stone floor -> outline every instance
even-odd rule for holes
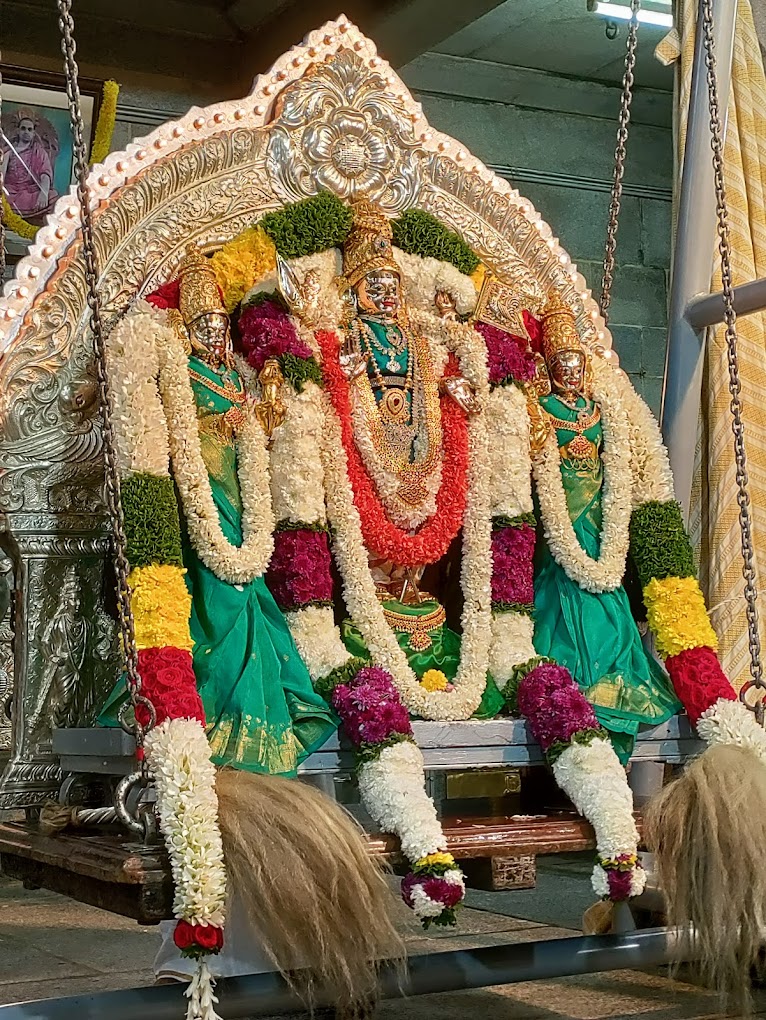
[[[26,892],[17,884],[0,878],[0,1004],[153,984],[151,965],[157,946],[157,929],[140,927],[128,920],[77,904],[46,892]],[[703,989],[669,980],[660,969],[649,972],[617,972],[422,997],[382,1004],[377,1020],[455,1020],[470,1016],[490,1020],[626,1020],[635,1016],[647,1020],[717,1017],[715,997]],[[471,893],[457,932],[423,933],[403,909],[402,926],[414,954],[453,949],[576,936],[583,911],[592,901],[585,866],[573,860],[559,860],[542,866],[537,890],[511,893]],[[766,995],[756,1000],[756,1014],[766,1016]],[[179,991],[179,1020],[185,1015]]]

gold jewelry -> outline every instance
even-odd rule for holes
[[[517,289],[497,278],[491,270],[486,269],[476,307],[471,320],[500,328],[506,332],[530,342],[530,338],[523,317],[523,307],[524,297]]]
[[[601,411],[597,403],[592,412],[588,412],[587,408],[570,408],[578,412],[577,420],[573,421],[556,417],[548,410],[544,409],[549,420],[554,428],[574,432],[576,436],[560,448],[564,457],[579,461],[595,459],[597,455],[598,449],[596,445],[584,436],[584,432],[598,423],[601,418]]]
[[[558,292],[552,292],[542,315],[542,344],[545,361],[549,364],[554,355],[569,351],[584,352],[577,330],[574,313],[563,301]]]
[[[413,395],[412,423],[408,428],[413,438],[420,430],[420,422],[425,423],[425,457],[410,463],[409,456],[412,438],[405,445],[398,433],[400,426],[390,425],[385,421],[375,397],[370,379],[365,371],[355,381],[362,411],[365,417],[374,448],[387,470],[396,475],[400,483],[397,489],[398,498],[413,507],[419,507],[428,496],[428,490],[424,483],[437,467],[442,449],[442,434],[438,387],[427,341],[409,328],[407,322],[400,319],[400,328],[406,333],[412,365]]]
[[[190,368],[188,371],[191,378],[211,391],[237,405],[242,405],[246,403],[247,396],[243,387],[238,389],[231,380],[224,378],[221,386],[201,374]]]
[[[178,277],[180,282],[179,297],[179,308],[185,324],[189,326],[201,316],[212,313],[227,315],[221,298],[215,273],[211,265],[196,246],[191,245],[178,270]]]
[[[409,646],[414,651],[423,651],[431,647],[432,643],[431,633],[439,629],[446,621],[446,611],[440,604],[435,611],[420,616],[399,613],[384,606],[383,613],[386,621],[394,632],[409,634]]]
[[[343,274],[349,285],[353,287],[370,272],[376,270],[390,270],[400,276],[400,269],[393,257],[392,240],[392,230],[390,222],[380,207],[365,198],[352,203],[353,223],[348,236],[343,246]]]

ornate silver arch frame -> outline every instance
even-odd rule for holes
[[[394,214],[413,206],[429,211],[463,235],[494,273],[517,287],[532,311],[540,307],[548,290],[556,288],[573,309],[581,337],[588,346],[610,350],[612,341],[582,276],[532,205],[451,138],[434,130],[400,79],[356,27],[342,17],[310,34],[256,81],[248,98],[193,110],[93,168],[89,178],[104,316],[107,324],[172,273],[190,240],[212,250],[268,211],[326,188],[345,198],[366,195]],[[12,560],[15,579],[11,761],[0,783],[0,807],[34,806],[57,789],[61,778],[49,744],[53,725],[85,725],[117,672],[112,623],[106,608],[111,581],[107,559],[109,527],[104,515],[101,438],[87,317],[86,291],[77,202],[72,191],[61,199],[0,299],[0,546]],[[6,641],[0,661],[10,658]]]

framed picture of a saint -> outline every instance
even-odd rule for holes
[[[68,104],[63,76],[3,66],[2,101],[2,114],[0,118],[0,150],[2,154],[3,186],[4,194],[12,210],[33,226],[42,224],[60,196],[67,191],[73,180],[73,140]],[[80,80],[86,147],[89,153],[101,89],[101,82]]]

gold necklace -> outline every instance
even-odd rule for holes
[[[442,451],[442,435],[438,385],[431,360],[429,347],[425,339],[407,328],[410,356],[413,360],[413,403],[421,407],[425,426],[426,454],[420,461],[409,462],[409,448],[402,449],[389,433],[390,429],[382,415],[367,372],[362,373],[355,381],[360,400],[360,406],[365,418],[375,452],[385,468],[398,477],[397,497],[414,507],[421,505],[429,493],[424,483],[437,467]]]
[[[599,406],[595,405],[593,412],[588,413],[586,409],[570,408],[574,410],[578,411],[578,417],[575,421],[558,418],[546,408],[543,408],[556,429],[562,429],[574,432],[578,435],[582,435],[585,431],[599,422],[601,418],[601,412]]]
[[[201,374],[190,368],[189,369],[189,375],[192,379],[223,398],[228,400],[232,403],[241,405],[245,404],[247,398],[244,387],[237,388],[231,380],[224,378],[223,385],[219,385]]]

